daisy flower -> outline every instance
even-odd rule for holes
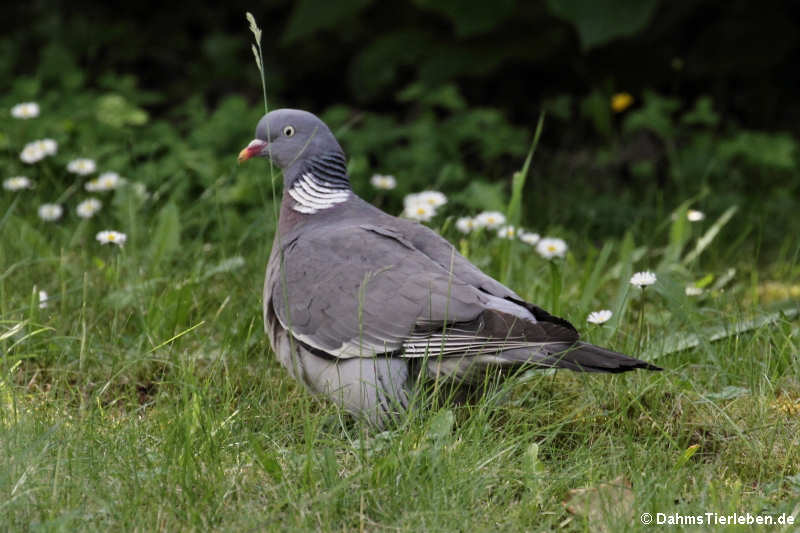
[[[403,201],[404,207],[406,207],[420,203],[419,200],[419,195],[417,194],[409,194],[404,197]]]
[[[102,192],[116,189],[124,183],[124,178],[121,178],[117,172],[106,172],[99,175],[96,179],[88,181],[85,185],[85,189],[90,192]]]
[[[49,298],[47,292],[43,290],[39,290],[38,293],[39,304],[39,308],[47,308],[48,306],[48,300]]]
[[[96,167],[95,161],[91,159],[85,158],[79,158],[72,161],[67,165],[67,169],[69,172],[81,175],[86,175],[90,174],[95,171]]]
[[[20,103],[16,105],[11,108],[11,115],[16,118],[21,119],[27,119],[34,118],[38,116],[40,111],[38,103],[32,102],[26,102],[24,103]]]
[[[608,321],[612,317],[613,313],[611,310],[603,309],[605,310],[594,311],[589,314],[587,318],[587,322],[594,324],[602,324]]]
[[[102,203],[98,199],[94,198],[90,198],[79,203],[76,209],[77,215],[81,218],[87,219],[92,217],[102,208]]]
[[[370,179],[370,183],[374,188],[384,190],[390,190],[396,188],[396,180],[394,176],[388,175],[374,174]]]
[[[546,259],[552,259],[556,257],[564,257],[568,248],[566,242],[559,238],[546,237],[539,240],[536,246],[536,250],[540,255]]]
[[[630,283],[635,286],[642,288],[652,285],[656,282],[657,278],[653,272],[648,271],[644,271],[635,273],[630,279]]]
[[[519,239],[523,242],[532,246],[535,246],[541,239],[540,235],[537,233],[526,232],[521,230],[519,232]]]
[[[685,292],[686,296],[699,296],[703,294],[703,289],[699,287],[693,285],[689,285],[685,287]]]
[[[32,164],[44,159],[47,155],[42,146],[40,146],[38,142],[33,142],[25,145],[19,157],[24,163]]]
[[[105,230],[97,233],[96,238],[97,241],[102,244],[115,244],[121,247],[125,244],[127,238],[126,234],[112,230]]]
[[[437,207],[446,203],[446,198],[443,194],[433,191],[426,191],[419,193],[407,195],[404,199],[404,208],[403,215],[414,220],[427,221],[435,216]]]
[[[502,213],[494,211],[488,211],[478,214],[475,218],[476,227],[482,228],[483,227],[491,229],[496,229],[505,224],[506,218]]]
[[[435,210],[432,206],[419,202],[421,203],[411,204],[406,207],[403,213],[404,216],[410,219],[425,222],[429,221],[435,214]]]
[[[55,221],[61,218],[63,213],[63,209],[61,205],[55,204],[46,203],[39,206],[38,211],[38,215],[42,220],[47,221]]]
[[[58,148],[58,144],[55,140],[48,138],[36,141],[35,141],[43,152],[47,155],[56,155]]]
[[[688,221],[692,222],[696,222],[701,221],[705,219],[705,215],[702,211],[696,210],[687,210],[686,214]]]
[[[474,218],[468,217],[461,217],[456,220],[455,226],[458,231],[462,233],[467,234],[473,231],[477,226]]]
[[[517,232],[516,228],[513,226],[504,226],[499,228],[497,234],[499,238],[506,239],[512,239],[516,236]]]
[[[416,195],[419,201],[427,204],[434,208],[434,209],[446,204],[447,200],[446,196],[442,193],[437,191],[423,191]]]
[[[24,189],[29,189],[33,187],[33,182],[28,178],[24,176],[16,176],[7,179],[3,181],[3,189],[10,191],[16,191]]]

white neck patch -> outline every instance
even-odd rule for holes
[[[313,214],[319,211],[333,207],[337,204],[346,201],[351,194],[350,190],[343,188],[334,188],[317,178],[312,174],[307,172],[294,182],[288,193],[296,203],[291,208],[298,212],[306,214]]]

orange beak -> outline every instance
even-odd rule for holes
[[[238,162],[241,163],[253,157],[255,157],[261,154],[262,150],[266,147],[268,143],[264,141],[258,139],[254,139],[239,153],[238,158]]]

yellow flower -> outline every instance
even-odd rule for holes
[[[613,111],[618,113],[623,111],[632,105],[634,101],[632,95],[626,92],[614,94],[611,99],[611,107]]]
[[[783,412],[788,415],[795,416],[800,415],[800,399],[796,400],[792,400],[791,398],[784,394],[771,403],[772,408]]]

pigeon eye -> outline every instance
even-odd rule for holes
[[[287,137],[291,137],[295,134],[295,130],[294,127],[289,125],[290,126],[285,126],[283,130],[283,134]]]

